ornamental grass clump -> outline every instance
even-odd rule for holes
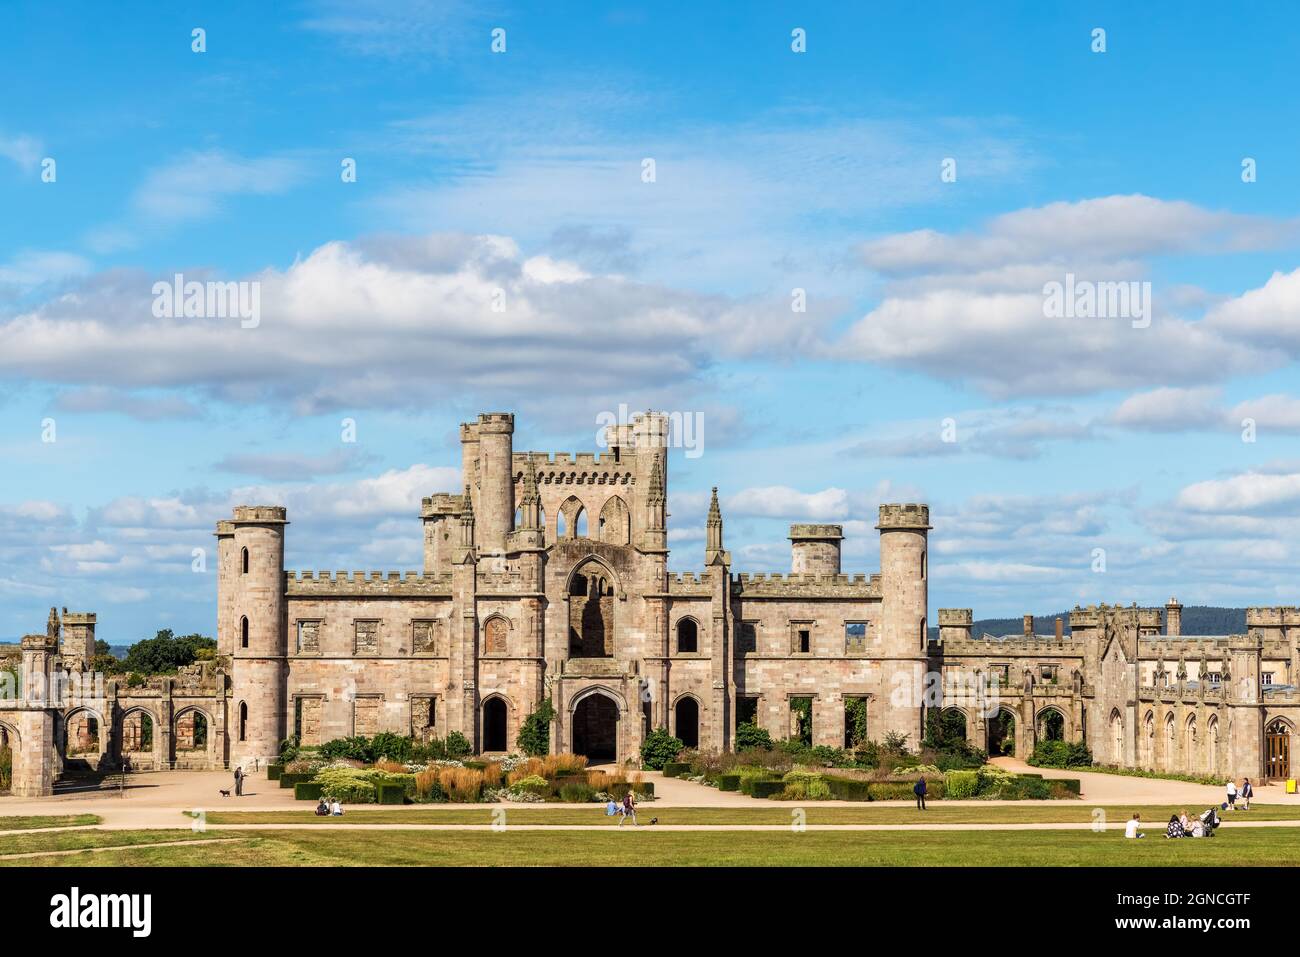
[[[483,771],[461,767],[440,769],[439,782],[453,802],[478,802],[483,788]]]

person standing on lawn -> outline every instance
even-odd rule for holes
[[[926,811],[926,805],[925,800],[927,792],[927,785],[924,777],[922,775],[918,780],[914,786],[914,793],[916,797],[916,804],[918,810]]]

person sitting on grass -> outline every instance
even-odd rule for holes
[[[1185,834],[1185,830],[1178,816],[1179,815],[1173,814],[1170,819],[1166,829],[1166,838],[1182,838]]]
[[[330,808],[325,799],[321,796],[315,810],[315,816],[327,816],[331,813]]]
[[[1198,817],[1191,824],[1190,834],[1186,835],[1195,838],[1202,838],[1206,836],[1205,826],[1203,820]]]
[[[1183,836],[1189,836],[1191,829],[1191,823],[1188,815],[1186,809],[1183,809],[1179,815],[1179,819],[1183,832]]]
[[[331,816],[342,816],[344,812],[341,802],[337,797],[332,802],[330,810]]]
[[[1141,830],[1140,816],[1136,811],[1126,824],[1125,831],[1125,839],[1133,839],[1144,838],[1145,834]]]

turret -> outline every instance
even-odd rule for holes
[[[284,575],[284,529],[287,524],[286,509],[276,506],[237,506],[230,521],[218,523],[220,598],[229,605],[229,615],[219,616],[219,648],[233,656],[233,699],[230,756],[232,765],[274,760],[286,735],[287,632]]]
[[[796,573],[839,574],[841,570],[841,544],[843,537],[843,526],[831,524],[791,524],[789,535],[791,546],[791,572]]]
[[[888,504],[880,506],[878,529],[880,533],[881,565],[880,657],[892,661],[890,667],[896,674],[908,676],[912,695],[889,694],[882,707],[884,720],[882,734],[891,731],[908,735],[911,742],[920,742],[924,709],[925,673],[928,666],[927,652],[929,648],[927,622],[928,594],[927,541],[930,528],[928,506],[917,504]]]
[[[62,635],[60,646],[60,654],[67,666],[76,661],[80,662],[84,667],[89,668],[95,654],[95,637],[97,618],[95,613],[83,613],[71,612],[63,608]]]
[[[480,556],[489,559],[503,570],[507,536],[512,529],[515,509],[512,440],[514,428],[514,415],[509,413],[485,413],[479,415],[475,430],[478,438],[478,472],[477,495],[473,503]]]
[[[648,483],[643,506],[642,530],[639,547],[643,551],[667,551],[666,506],[666,490],[661,462],[662,451],[651,452],[651,461],[648,478]]]
[[[881,635],[885,657],[923,657],[927,646],[928,564],[927,541],[930,528],[928,506],[915,504],[880,505],[878,529],[880,533],[882,600]]]
[[[945,644],[951,641],[961,641],[970,640],[973,626],[973,609],[962,609],[942,608],[937,611],[940,631],[940,640]]]
[[[723,537],[723,525],[717,493],[717,487],[713,487],[711,500],[706,525],[705,565],[723,564],[730,565],[730,555],[724,550]]]

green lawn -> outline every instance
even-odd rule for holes
[[[54,828],[93,825],[100,823],[100,817],[93,814],[78,814],[76,815],[41,816],[0,816],[0,831],[25,830],[44,828]]]
[[[1085,802],[1021,805],[944,805],[936,801],[925,813],[906,806],[852,807],[818,806],[817,802],[779,802],[770,807],[702,808],[642,808],[637,815],[643,824],[656,816],[662,824],[703,825],[730,824],[790,824],[794,809],[804,809],[808,824],[991,823],[1090,823],[1095,808]],[[495,814],[504,810],[507,823],[551,825],[614,825],[617,821],[606,817],[602,806],[551,808],[503,807],[497,804],[451,807],[418,807],[348,810],[343,818],[317,817],[309,810],[252,812],[214,811],[205,814],[208,824],[315,824],[326,828],[332,824],[493,824]],[[1149,828],[1167,820],[1177,809],[1166,806],[1118,806],[1105,808],[1108,822],[1125,821],[1130,813],[1138,811]],[[1258,806],[1250,812],[1223,813],[1224,820],[1300,820],[1300,803],[1294,806]],[[1205,808],[1187,807],[1189,814],[1200,813]]]
[[[644,827],[603,832],[489,831],[321,831],[209,832],[213,837],[242,839],[216,846],[134,847],[100,853],[5,861],[0,863],[25,866],[269,866],[435,865],[450,866],[592,866],[802,865],[807,866],[884,865],[907,866],[1090,866],[1113,865],[1158,866],[1294,866],[1300,863],[1300,844],[1293,829],[1226,829],[1214,840],[1167,841],[1155,834],[1142,841],[1125,840],[1118,832],[1065,831],[827,832],[673,832]],[[122,839],[183,840],[188,832],[90,832]],[[46,834],[32,838],[72,837]]]
[[[0,838],[0,856],[37,852],[154,843],[166,841],[206,840],[228,836],[223,832],[196,833],[188,829],[181,830],[80,830],[41,832],[28,834],[7,835]]]

